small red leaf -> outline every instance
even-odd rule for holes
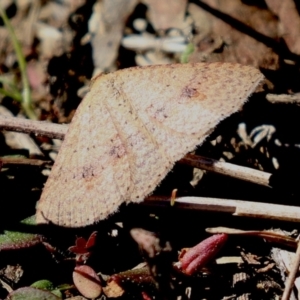
[[[97,231],[94,231],[90,236],[87,242],[86,243],[85,247],[88,249],[94,246],[95,244],[96,239],[97,235]]]
[[[209,261],[213,259],[225,243],[228,237],[228,234],[216,234],[206,239],[195,246],[191,248],[182,250],[179,259],[181,263],[181,269],[185,274],[190,275],[194,274],[198,270],[205,266]]]
[[[85,246],[86,244],[86,240],[84,238],[80,237],[76,239],[75,246],[73,246],[69,247],[69,251],[74,253],[77,254],[82,254],[87,252],[87,250]]]
[[[94,246],[97,234],[96,230],[95,232],[92,233],[89,238],[88,241],[84,238],[82,237],[78,237],[75,242],[75,246],[73,246],[69,247],[69,251],[74,253],[77,254],[84,254],[89,252],[89,248],[93,247]]]

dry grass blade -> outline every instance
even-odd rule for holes
[[[234,165],[226,162],[217,161],[209,158],[188,154],[178,162],[209,171],[222,174],[226,176],[230,176],[239,179],[266,186],[269,186],[269,179],[272,174],[265,172],[241,166]],[[0,127],[4,130],[30,133],[41,136],[63,140],[69,126],[67,125],[55,124],[42,121],[35,121],[12,117],[5,117],[0,115]]]
[[[215,198],[195,197],[181,197],[176,199],[175,203],[175,207],[187,209],[229,213],[235,216],[241,216],[258,218],[278,220],[294,222],[300,222],[300,207],[282,205],[258,202],[253,202],[247,201]],[[170,206],[170,199],[166,197],[150,196],[145,199],[145,205],[166,206]]]
[[[300,250],[299,241],[296,253],[295,260],[293,266],[293,268],[290,273],[287,280],[284,292],[282,296],[281,300],[288,300],[290,299],[290,295],[293,288],[296,277],[299,270],[300,260]]]
[[[272,174],[249,168],[245,167],[241,167],[236,165],[207,158],[199,156],[189,154],[180,160],[181,163],[184,163],[200,169],[204,169],[205,170],[214,172],[243,180],[262,185],[269,187],[269,180]]]
[[[51,123],[39,121],[35,121],[26,119],[12,117],[8,117],[0,115],[0,128],[3,130],[16,131],[18,132],[29,133],[37,135],[44,136],[51,138],[59,139],[63,139],[67,131],[67,125],[62,125]]]

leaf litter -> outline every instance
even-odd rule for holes
[[[292,95],[299,92],[297,63],[298,59],[298,33],[299,14],[293,1],[268,1],[259,5],[254,1],[230,1],[222,2],[210,0],[193,3],[175,0],[174,11],[164,9],[162,1],[129,2],[122,10],[119,1],[105,1],[53,1],[32,3],[28,1],[3,1],[4,7],[16,32],[26,59],[35,112],[39,119],[62,123],[70,121],[81,99],[80,88],[86,86],[93,75],[135,65],[180,62],[183,47],[193,43],[194,51],[187,60],[194,62],[237,62],[259,68],[267,78],[265,84],[244,107],[242,112],[221,123],[203,145],[194,153],[273,173],[269,189],[206,172],[193,188],[188,184],[193,178],[192,168],[176,165],[172,172],[154,193],[169,195],[175,187],[180,195],[195,195],[297,205],[299,169],[299,138],[295,129],[299,127],[298,107],[294,105],[268,103],[265,99],[265,93]],[[154,232],[163,246],[168,240],[173,248],[162,261],[177,262],[176,252],[183,248],[191,247],[208,237],[204,231],[206,227],[224,226],[255,231],[278,227],[291,233],[297,224],[247,218],[225,217],[219,213],[209,213],[178,211],[174,208],[166,211],[151,208],[151,213],[141,206],[132,206],[111,217],[107,225],[99,224],[95,248],[87,249],[89,253],[87,264],[102,275],[103,284],[110,282],[104,274],[113,275],[131,269],[142,260],[134,243],[128,236],[129,228],[140,226]],[[194,299],[201,297],[209,299],[246,299],[250,297],[257,299],[274,299],[282,295],[287,274],[291,272],[271,256],[273,245],[258,239],[254,243],[252,238],[245,236],[229,236],[229,240],[214,259],[194,276],[187,277],[166,266],[158,259],[151,267],[162,267],[169,281],[167,286],[170,290],[169,298],[180,295]],[[28,249],[18,250],[24,257],[34,250],[43,255],[34,257],[30,268],[24,264],[24,273],[18,283],[2,283],[13,286],[14,291],[31,300],[36,293],[48,293],[29,286],[40,278],[32,278],[38,265],[50,266],[44,274],[57,286],[63,283],[72,284],[71,276],[76,264],[76,258],[66,250],[81,236],[88,237],[96,228],[67,233],[43,234],[53,246],[51,255],[40,245]],[[4,230],[12,223],[34,214],[34,203],[39,197],[45,178],[40,167],[2,167],[0,175],[4,216],[1,221]],[[10,86],[21,89],[20,75],[10,38],[5,27],[0,25],[0,57],[1,83],[4,75],[12,79]],[[131,288],[125,287],[122,297],[136,296],[147,300],[157,294],[156,282],[150,281],[151,289],[128,279],[132,283]],[[2,93],[1,104],[11,110],[14,115],[22,114],[18,101]],[[37,146],[50,145],[38,158],[47,159],[54,146],[49,138],[33,137]],[[4,259],[1,267],[18,264],[15,251],[0,252]],[[1,156],[24,152],[6,144],[3,138],[0,146]],[[222,257],[241,257],[244,263],[215,263]],[[77,291],[69,287],[62,290],[63,297],[75,296]],[[127,47],[123,40],[135,37],[135,49]],[[237,131],[242,121],[246,126],[243,133]],[[1,298],[7,297],[8,293],[4,287],[1,291]],[[281,245],[280,249],[292,251],[288,245]],[[142,21],[142,27],[138,27],[136,19]],[[123,227],[115,226],[115,222],[121,222]],[[34,158],[29,154],[25,152],[25,157]],[[46,296],[38,294],[39,299]],[[293,239],[298,234],[293,232]],[[47,254],[51,263],[47,262]]]

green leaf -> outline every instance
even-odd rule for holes
[[[191,43],[189,43],[186,48],[184,52],[181,54],[180,61],[182,63],[188,63],[190,55],[194,52],[195,48],[193,44]]]
[[[63,298],[59,297],[48,291],[42,290],[36,288],[30,287],[24,287],[11,292],[8,298],[11,300],[59,300]]]
[[[37,288],[39,289],[52,291],[54,288],[53,283],[51,281],[44,279],[42,280],[37,281],[32,284],[31,283],[31,287]]]
[[[3,232],[5,233],[0,235],[0,251],[3,250],[9,250],[26,248],[31,247],[40,243],[42,239],[42,236],[37,234],[31,234],[22,232],[12,231],[5,231]],[[25,219],[21,221],[22,224],[31,225],[35,225],[35,216],[31,216],[31,217]]]
[[[22,99],[21,103],[22,107],[29,118],[32,119],[37,120],[37,116],[36,116],[32,106],[32,100],[29,81],[27,74],[26,67],[26,61],[23,53],[22,52],[22,48],[19,42],[15,33],[12,25],[4,10],[0,4],[0,15],[5,26],[8,32],[12,42],[16,55],[18,62],[21,75],[22,82],[23,84],[22,95]]]
[[[57,296],[57,297],[62,298],[62,294],[59,288],[54,288],[54,286],[52,282],[48,280],[45,279],[34,282],[31,286],[31,287],[38,288],[38,289],[51,291],[51,293],[52,293]]]

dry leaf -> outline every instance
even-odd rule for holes
[[[64,52],[64,45],[63,40],[64,36],[60,30],[54,27],[41,22],[37,22],[35,25],[36,34],[40,41],[40,50],[41,54],[44,59],[49,59],[53,57],[54,56],[59,56],[63,54]]]
[[[209,62],[218,61],[235,62],[262,68],[274,69],[278,68],[278,55],[273,51],[271,47],[260,41],[258,35],[261,39],[266,37],[269,42],[278,38],[277,30],[277,21],[269,10],[253,5],[248,5],[239,0],[229,0],[225,1],[213,0],[204,0],[196,2],[203,10],[205,17],[205,22],[197,22],[197,27],[198,35],[194,36],[193,42],[197,48],[190,58],[190,62],[197,62],[204,61]],[[196,21],[196,18],[201,12],[191,13],[196,7],[195,5],[188,10]]]
[[[149,12],[149,18],[150,22],[155,29],[156,30],[166,30],[172,28],[180,28],[180,29],[184,28],[185,24],[184,22],[187,2],[186,0],[171,0],[167,1],[155,0],[142,0],[148,6]]]
[[[94,12],[89,24],[89,30],[92,35],[91,43],[93,50],[93,59],[95,67],[100,70],[106,70],[111,67],[117,57],[120,44],[122,38],[125,21],[132,12],[138,0],[105,0],[101,2],[97,2],[94,6]]]
[[[99,76],[94,80],[91,90],[77,110],[37,207],[37,223],[50,222],[65,226],[85,226],[106,218],[117,210],[122,203],[139,202],[152,192],[170,170],[175,162],[202,142],[215,126],[223,119],[239,109],[263,78],[262,74],[254,68],[237,64],[221,63],[203,64],[194,64],[155,66],[127,69],[106,75]]]
[[[300,55],[300,38],[299,40],[300,32],[300,20],[299,13],[297,9],[295,1],[291,0],[279,1],[281,0],[266,0],[266,3],[272,12],[274,12],[278,17],[280,22],[279,27],[280,34],[285,41],[289,49],[296,54]]]

